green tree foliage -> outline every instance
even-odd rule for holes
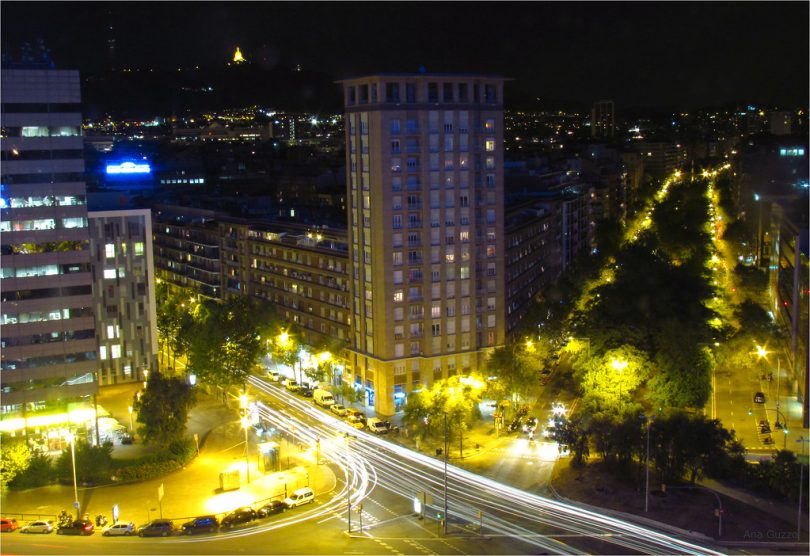
[[[437,436],[444,434],[444,420],[446,415],[449,437],[456,437],[480,418],[480,412],[478,406],[482,398],[484,383],[476,375],[464,381],[458,375],[435,382],[431,387],[424,387],[408,394],[403,420],[406,426],[414,427],[425,436]]]
[[[2,442],[0,456],[0,479],[3,485],[7,485],[19,475],[25,472],[28,468],[31,455],[31,451],[25,442],[24,438],[4,438]]]
[[[54,472],[52,459],[45,451],[35,450],[31,452],[27,468],[21,473],[16,476],[10,485],[12,488],[21,489],[34,488],[47,485],[52,483],[54,479]]]
[[[528,348],[525,342],[511,344],[497,348],[491,353],[487,362],[487,369],[490,374],[497,377],[497,380],[500,384],[498,388],[504,397],[509,397],[515,405],[527,396],[531,388],[537,381],[538,373],[542,370],[543,364],[542,354],[538,353],[535,347]]]
[[[598,413],[603,411],[618,412],[626,408],[636,389],[646,380],[650,367],[650,363],[645,353],[630,345],[625,345],[605,352],[603,356],[587,361],[579,358],[575,364],[575,375],[583,390],[583,403],[592,413]]]
[[[257,331],[267,328],[273,313],[263,311],[263,304],[246,296],[234,296],[223,302],[204,300],[196,310],[192,336],[189,342],[189,366],[197,375],[200,380],[225,387],[233,385],[243,385],[265,349],[265,345]]]
[[[176,377],[166,377],[155,371],[149,375],[146,389],[140,398],[134,399],[134,407],[138,415],[137,421],[144,426],[138,427],[138,433],[143,436],[145,442],[163,447],[167,447],[181,440],[185,434],[188,413],[195,403],[195,392],[186,380]]]
[[[99,446],[93,446],[82,440],[75,440],[75,464],[77,482],[84,484],[102,484],[108,482],[113,473],[112,444],[106,443]],[[69,444],[59,456],[55,464],[55,468],[58,479],[63,482],[72,481],[73,471],[71,449]]]
[[[575,467],[581,467],[590,454],[589,443],[589,432],[586,426],[583,425],[581,417],[574,417],[567,420],[563,420],[560,426],[555,427],[555,433],[554,437],[560,448],[569,450],[573,454],[572,463]]]

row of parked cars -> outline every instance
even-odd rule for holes
[[[311,488],[305,487],[295,491],[284,500],[273,500],[256,509],[249,506],[239,508],[227,514],[220,520],[214,515],[201,516],[183,524],[178,530],[170,519],[155,519],[140,527],[136,527],[133,522],[117,522],[102,529],[102,536],[128,536],[137,535],[141,537],[166,537],[178,533],[190,535],[198,533],[213,533],[223,529],[228,529],[241,525],[306,504],[314,502],[314,493]],[[40,533],[45,534],[53,532],[65,535],[92,535],[96,529],[93,522],[87,519],[78,519],[61,526],[56,526],[54,522],[41,520],[29,522],[20,529],[16,520],[12,518],[2,518],[2,531],[13,532],[19,528],[21,533]]]
[[[315,404],[329,410],[334,414],[345,419],[350,425],[357,429],[365,428],[377,434],[386,434],[397,429],[389,421],[385,421],[375,417],[367,418],[363,412],[354,408],[348,408],[336,402],[328,390],[317,388],[313,389],[309,384],[300,384],[292,378],[282,378],[278,372],[270,372],[268,376],[272,381],[278,382],[287,390],[301,395],[307,398],[312,398]]]

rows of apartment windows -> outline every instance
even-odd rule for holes
[[[404,83],[388,81],[380,84],[372,83],[347,86],[345,97],[348,105],[367,104],[372,104],[380,102],[393,103],[441,102],[456,103],[482,103],[493,104],[498,102],[497,85],[486,83],[406,81]]]
[[[4,279],[13,278],[22,278],[48,276],[87,272],[91,271],[89,263],[74,263],[72,264],[49,264],[26,267],[4,267],[0,269],[0,278]]]
[[[83,241],[66,241],[56,242],[34,243],[1,244],[0,249],[3,255],[27,254],[40,253],[51,253],[81,251],[89,250],[89,241],[85,240]]]
[[[83,174],[80,172],[71,172],[53,173],[44,172],[40,173],[6,174],[0,175],[0,180],[4,184],[39,184],[79,182],[83,181]]]
[[[50,149],[42,150],[23,150],[13,149],[0,151],[0,160],[5,161],[20,161],[43,160],[54,160],[77,159],[83,158],[83,150],[79,149],[68,149],[54,150]]]
[[[87,307],[79,307],[77,308],[71,308],[53,309],[45,311],[33,311],[18,313],[3,313],[1,317],[0,324],[4,325],[54,321],[65,320],[73,318],[92,317],[94,314],[91,308]]]
[[[4,221],[0,222],[0,232],[49,230],[62,229],[87,228],[87,218],[81,217],[73,217],[71,218],[64,218],[60,219],[52,218],[26,220]]]
[[[38,207],[69,206],[86,205],[86,197],[82,195],[33,195],[35,196],[13,197],[0,200],[0,208],[27,208]]]
[[[4,302],[21,301],[39,299],[56,298],[74,296],[88,296],[92,294],[91,285],[84,286],[71,286],[51,288],[44,288],[17,290],[10,290],[3,289],[0,299]]]
[[[39,379],[30,379],[18,382],[4,382],[2,388],[2,393],[9,394],[14,392],[33,391],[40,391],[45,388],[56,388],[73,385],[91,383],[95,381],[94,372],[87,372],[75,375],[43,378]],[[4,405],[2,408],[2,414],[13,413],[22,411],[22,405]]]
[[[95,328],[81,330],[57,331],[29,335],[13,336],[14,337],[4,336],[0,342],[0,347],[5,348],[19,346],[23,346],[43,344],[58,342],[66,342],[78,340],[95,339]]]
[[[17,370],[22,369],[53,366],[87,362],[96,362],[96,354],[94,350],[74,353],[60,354],[36,357],[31,357],[16,359],[3,359],[0,363],[2,370]]]
[[[80,103],[2,103],[0,106],[0,111],[7,114],[10,113],[81,113],[82,107]]]
[[[0,130],[0,137],[4,138],[25,137],[68,137],[81,136],[81,128],[78,126],[3,126]]]

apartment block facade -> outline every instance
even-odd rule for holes
[[[366,401],[382,414],[392,414],[408,392],[451,375],[481,369],[489,350],[505,342],[505,304],[503,178],[503,77],[467,75],[390,74],[344,80],[347,164],[348,236],[352,306],[352,353],[349,367],[354,373],[354,386],[365,391]]]
[[[92,263],[94,302],[98,348],[99,384],[104,385],[146,380],[146,372],[157,369],[158,350],[155,290],[155,271],[153,258],[151,212],[147,209],[121,210],[88,212]]]
[[[53,415],[62,412],[63,417],[98,391],[95,328],[92,289],[91,262],[81,130],[80,81],[77,71],[38,69],[3,69],[2,74],[2,174],[0,178],[0,242],[2,246],[2,370],[1,374],[3,430],[15,430],[21,422],[26,426],[38,426],[38,415]]]

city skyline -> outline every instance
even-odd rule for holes
[[[807,104],[807,3],[601,3],[475,3],[460,10],[457,4],[441,3],[201,3],[190,9],[190,3],[54,3],[12,2],[3,4],[3,51],[14,54],[22,43],[43,39],[57,67],[92,73],[111,67],[153,67],[158,70],[225,64],[238,46],[247,59],[267,69],[296,66],[341,78],[382,71],[475,72],[497,74],[513,79],[516,88],[539,99],[563,99],[586,103],[602,98],[614,99],[618,106],[702,106],[736,102],[755,102],[768,105],[795,106]],[[81,32],[65,33],[59,22],[67,17],[79,19],[85,27]]]

